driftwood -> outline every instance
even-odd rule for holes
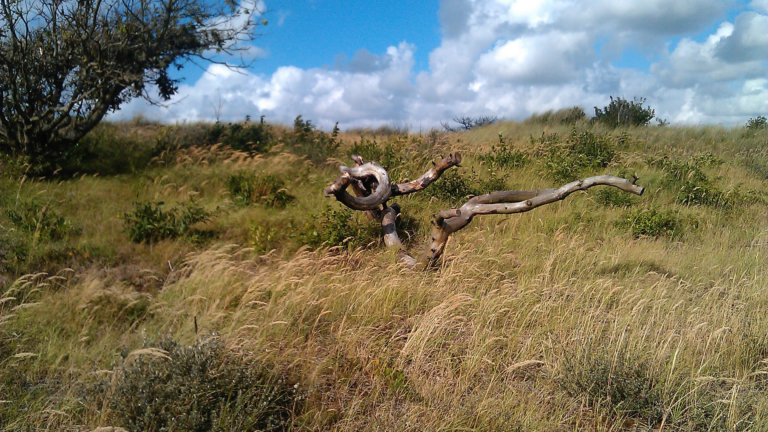
[[[418,258],[414,258],[406,253],[396,231],[396,222],[401,208],[396,204],[388,205],[387,201],[392,197],[408,194],[420,191],[439,178],[447,170],[460,164],[462,155],[455,153],[442,159],[423,175],[412,182],[391,185],[388,173],[384,168],[374,162],[365,162],[361,156],[352,155],[356,167],[340,166],[341,175],[323,191],[326,197],[333,197],[351,209],[365,211],[370,218],[381,221],[383,238],[386,246],[399,248],[398,258],[401,263],[410,268],[427,266],[441,256],[450,235],[464,228],[478,215],[522,213],[563,199],[577,191],[584,191],[591,187],[601,185],[612,186],[624,191],[638,195],[642,195],[644,188],[635,184],[637,177],[633,181],[609,175],[594,176],[572,182],[556,189],[547,189],[524,191],[498,191],[471,198],[459,208],[440,211],[434,217],[431,237],[425,250]],[[352,187],[355,196],[350,195],[345,189]]]

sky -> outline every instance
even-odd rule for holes
[[[255,61],[246,69],[235,70],[220,64],[187,64],[182,71],[178,94],[165,106],[152,106],[140,99],[133,100],[111,116],[112,120],[127,120],[138,115],[163,122],[234,121],[265,116],[266,121],[289,124],[299,115],[328,130],[337,122],[342,129],[354,127],[407,126],[412,130],[425,130],[460,116],[490,116],[519,121],[533,114],[578,105],[589,113],[610,103],[610,96],[627,98],[644,97],[659,117],[675,124],[743,124],[750,118],[768,114],[768,0],[453,0],[415,1],[263,0],[258,7],[268,21],[249,50]],[[235,65],[239,59],[222,57],[218,60]]]

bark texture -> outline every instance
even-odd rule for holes
[[[525,191],[497,191],[471,198],[458,209],[442,210],[434,216],[432,232],[426,248],[418,258],[414,258],[405,251],[396,231],[396,222],[401,208],[396,204],[386,205],[389,198],[421,191],[435,181],[448,169],[460,165],[461,157],[457,152],[443,158],[422,176],[411,182],[392,185],[386,170],[374,162],[365,162],[360,156],[354,155],[355,168],[340,167],[342,174],[324,190],[325,197],[333,197],[351,209],[365,211],[372,218],[381,221],[383,238],[387,247],[399,249],[398,256],[399,261],[408,268],[420,268],[427,267],[441,256],[451,235],[469,225],[476,215],[486,215],[522,213],[564,199],[571,194],[578,191],[585,191],[594,186],[612,186],[629,193],[643,195],[644,188],[635,184],[636,178],[632,181],[609,175],[594,176],[572,182],[555,189],[545,189]],[[351,195],[345,190],[351,186],[356,196]]]

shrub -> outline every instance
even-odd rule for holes
[[[498,177],[496,172],[491,170],[490,175],[488,179],[481,179],[479,175],[473,170],[467,175],[463,175],[460,171],[453,169],[443,173],[439,179],[432,184],[424,191],[430,196],[441,200],[451,205],[458,205],[466,201],[468,197],[481,195],[498,190],[506,190],[506,185],[503,178]]]
[[[145,242],[150,243],[171,238],[177,238],[192,233],[192,225],[209,221],[215,212],[206,210],[190,200],[187,204],[166,211],[162,209],[164,202],[134,202],[134,211],[124,214],[125,229],[131,241],[137,243]]]
[[[452,120],[460,125],[456,127],[450,126],[450,124],[446,122],[441,122],[441,126],[443,127],[444,131],[450,133],[460,131],[468,131],[479,127],[496,123],[498,121],[498,117],[494,116],[480,116],[476,117],[456,117]]]
[[[609,105],[601,109],[595,106],[595,121],[602,123],[612,128],[634,126],[647,126],[655,116],[655,111],[649,107],[644,108],[643,105],[647,100],[644,98],[635,98],[634,102],[618,97],[614,99],[611,95]]]
[[[603,188],[598,191],[596,195],[596,201],[600,204],[606,207],[631,207],[635,202],[629,194],[611,187]]]
[[[252,173],[243,171],[230,175],[227,179],[227,187],[237,203],[244,204],[244,205],[262,203],[268,207],[283,208],[296,199],[294,195],[289,194],[285,188],[285,183],[279,176],[272,174],[258,176]]]
[[[300,155],[307,157],[311,162],[318,163],[323,163],[330,157],[336,156],[340,143],[338,139],[339,128],[337,123],[330,135],[320,130],[308,120],[304,120],[300,114],[294,121],[294,126],[292,131],[287,134],[283,139],[288,148]]]
[[[654,368],[647,363],[625,352],[611,353],[606,349],[592,345],[591,347],[582,347],[574,354],[565,357],[562,366],[562,372],[558,381],[567,392],[576,397],[583,397],[591,408],[607,407],[616,415],[645,419],[650,426],[658,423],[664,416],[663,395],[659,377],[654,374]]]
[[[280,234],[280,232],[276,227],[272,226],[268,227],[264,225],[253,225],[249,231],[249,242],[257,253],[265,253],[277,248],[284,239]]]
[[[499,146],[493,145],[490,152],[479,155],[479,159],[488,163],[493,168],[518,168],[524,166],[529,160],[528,155],[524,152],[517,149],[505,141],[501,133],[499,133]]]
[[[532,137],[531,140],[535,155],[540,157],[546,176],[560,183],[566,183],[578,179],[586,169],[605,168],[615,159],[616,151],[610,136],[598,134],[588,131],[579,131],[574,128],[564,144],[560,142],[560,137],[555,133],[548,135],[544,134],[538,139]]]
[[[763,116],[757,116],[757,117],[749,119],[746,125],[746,130],[752,132],[768,128],[768,119]]]
[[[236,150],[255,153],[265,153],[269,151],[274,144],[274,137],[272,131],[271,126],[264,121],[264,116],[261,116],[260,122],[255,124],[250,122],[250,117],[246,117],[245,123],[229,123],[225,125],[219,122],[215,123],[208,131],[208,139],[210,143],[216,143],[220,142],[225,144]]]
[[[371,221],[360,221],[357,214],[345,207],[337,209],[327,205],[322,214],[317,218],[318,222],[313,231],[306,234],[305,243],[315,247],[325,244],[329,246],[347,246],[351,248],[366,246],[372,243],[379,243],[381,235],[381,228],[379,224]]]
[[[554,124],[574,124],[585,119],[586,118],[586,114],[583,108],[578,106],[568,108],[560,109],[556,111],[549,110],[539,114],[535,114],[526,120],[527,123]]]
[[[266,365],[244,359],[236,353],[227,351],[217,338],[211,337],[186,348],[169,339],[144,347],[145,354],[126,359],[126,364],[116,371],[113,382],[106,381],[91,390],[99,398],[106,398],[107,405],[120,426],[131,432],[180,430],[189,431],[248,431],[252,430],[271,431],[286,430],[300,402],[295,386],[290,385]]]
[[[369,140],[362,136],[360,142],[355,142],[349,150],[347,155],[359,155],[367,162],[375,162],[384,167],[387,171],[391,171],[395,168],[403,164],[403,157],[395,146],[390,141],[383,146],[379,145],[375,139]]]
[[[40,240],[61,240],[67,237],[73,230],[73,225],[66,218],[59,214],[50,202],[45,205],[33,200],[28,201],[20,201],[11,209],[6,210],[5,213],[9,220],[22,231],[33,236],[33,244]]]
[[[728,209],[736,205],[740,198],[738,193],[726,193],[716,187],[712,181],[703,170],[705,167],[716,166],[722,163],[722,160],[708,153],[704,153],[685,160],[677,161],[664,158],[656,163],[666,173],[665,183],[667,187],[676,191],[676,201],[681,204],[688,205],[705,205],[723,209]]]
[[[683,233],[685,225],[696,225],[696,221],[686,221],[677,214],[671,210],[661,211],[654,208],[641,208],[627,211],[621,219],[617,221],[617,226],[629,229],[634,237],[657,237],[664,236],[672,238],[679,238]]]
[[[142,139],[126,125],[105,122],[100,124],[85,136],[68,152],[66,156],[57,161],[64,174],[84,173],[105,175],[114,175],[135,172],[147,167],[152,159],[165,149],[164,143],[157,140]]]
[[[29,254],[29,247],[28,243],[8,232],[4,228],[0,227],[0,273],[8,272],[9,273],[18,270],[27,259]]]

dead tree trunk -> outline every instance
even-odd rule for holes
[[[464,228],[478,215],[522,213],[563,199],[577,191],[584,191],[591,187],[601,185],[613,186],[624,191],[638,195],[642,195],[644,188],[635,184],[637,177],[632,181],[609,175],[594,176],[572,182],[556,189],[546,189],[526,191],[497,191],[471,198],[459,208],[440,211],[435,215],[430,239],[424,252],[417,259],[407,254],[397,234],[396,223],[400,208],[397,204],[387,205],[388,200],[392,197],[421,191],[441,176],[443,172],[455,166],[460,166],[461,158],[460,154],[454,153],[442,159],[417,180],[408,183],[391,184],[388,174],[384,168],[374,162],[365,162],[360,156],[352,155],[356,167],[340,166],[342,174],[323,191],[326,197],[334,197],[340,202],[351,209],[365,211],[371,219],[381,221],[383,237],[386,246],[398,248],[399,261],[409,268],[425,267],[439,258],[443,252],[450,235]],[[355,196],[350,195],[346,190],[351,185]]]

